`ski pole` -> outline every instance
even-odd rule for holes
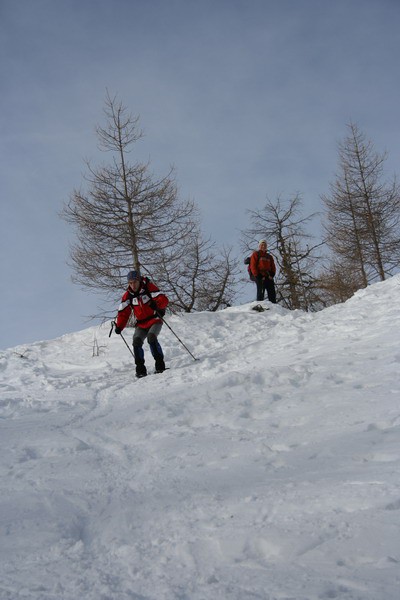
[[[173,334],[178,340],[181,344],[191,356],[195,361],[200,360],[194,357],[194,356],[187,347],[173,330],[169,324],[165,321],[164,317],[162,317],[158,314],[159,317],[163,322],[170,330]]]
[[[135,359],[134,353],[132,351],[130,347],[126,341],[126,340],[122,334],[122,332],[120,335],[129,351],[134,359]]]
[[[133,357],[135,359],[134,353],[132,351],[125,338],[122,334],[122,331],[119,335],[123,340],[126,346]],[[109,337],[111,337],[112,332],[116,322],[112,321],[110,330]]]

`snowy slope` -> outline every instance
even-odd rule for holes
[[[0,600],[276,600],[309,600],[329,598],[348,600],[398,600],[400,592],[400,276],[357,293],[350,301],[313,315],[266,304],[268,312],[253,312],[250,304],[215,313],[203,313],[166,318],[199,361],[194,362],[166,327],[160,337],[170,371],[135,381],[131,356],[119,336],[108,337],[109,327],[92,328],[54,340],[8,350],[0,354],[1,386]],[[95,343],[100,346],[100,356],[92,356]],[[132,330],[124,330],[125,338],[130,341]]]

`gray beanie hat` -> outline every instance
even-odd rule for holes
[[[134,280],[140,279],[140,274],[138,271],[132,270],[127,275],[127,280],[128,282]]]

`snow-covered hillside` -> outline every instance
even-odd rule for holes
[[[119,335],[108,338],[109,326],[92,328],[54,340],[6,350],[0,354],[1,394],[0,600],[307,600],[337,598],[341,600],[399,600],[400,581],[400,276],[357,293],[350,301],[313,315],[265,304],[270,310],[260,313],[251,310],[252,303],[220,312],[167,317],[168,322],[199,360],[195,362],[166,327],[160,337],[171,370],[136,381],[131,356]],[[101,355],[91,356],[97,344]],[[132,330],[124,330],[129,342]]]

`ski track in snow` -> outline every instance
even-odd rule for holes
[[[198,359],[195,363],[165,326],[160,338],[171,370],[136,381],[132,358],[117,335],[108,338],[109,326],[89,329],[53,340],[7,350],[0,355],[1,497],[0,600],[248,600],[311,600],[334,598],[346,600],[398,600],[400,585],[400,315],[399,302],[400,276],[358,292],[349,302],[312,314],[270,306],[263,314],[251,310],[251,304],[214,313],[202,313],[166,318]],[[92,356],[94,338],[100,347],[100,356]],[[124,330],[128,342],[132,332]]]

